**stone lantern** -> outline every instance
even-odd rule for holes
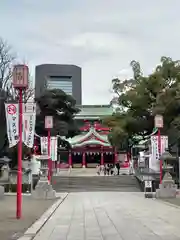
[[[156,198],[176,198],[177,186],[174,182],[170,173],[168,172],[174,167],[168,163],[176,160],[176,157],[174,157],[166,150],[161,156],[160,158],[163,162],[163,170],[165,173],[162,182],[159,186],[159,189],[156,190]]]
[[[39,172],[40,174],[40,178],[36,186],[34,191],[32,193],[33,198],[38,199],[52,199],[56,198],[56,194],[55,190],[53,190],[52,186],[48,179],[48,156],[45,155],[44,157],[43,155],[37,156],[37,155],[33,157],[37,158],[35,159],[40,162]]]
[[[9,166],[9,162],[11,161],[8,157],[4,156],[5,157],[0,158],[0,162],[1,174],[1,181],[5,181],[5,182],[7,181],[8,183],[9,179],[9,173],[10,171]]]
[[[10,172],[9,166],[9,162],[11,161],[8,157],[4,156],[5,157],[0,158],[0,169],[1,173],[0,180],[0,198],[1,200],[4,196],[4,186],[1,186],[1,184],[4,185],[5,183],[9,183],[9,170]]]
[[[163,170],[165,173],[164,178],[166,174],[167,176],[167,173],[171,172],[169,171],[174,167],[170,164],[173,163],[175,161],[176,161],[177,158],[172,156],[169,152],[169,151],[166,150],[161,156],[160,158],[163,162]]]

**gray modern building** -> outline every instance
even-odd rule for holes
[[[54,89],[54,88],[63,90],[66,93],[72,95],[78,105],[82,105],[82,94],[81,73],[81,68],[77,66],[73,65],[48,64],[44,64],[36,66],[35,73],[35,97],[39,97],[43,92],[46,89]]]

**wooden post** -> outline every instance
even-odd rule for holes
[[[101,166],[104,166],[104,157],[103,148],[101,148]]]
[[[69,155],[68,162],[70,169],[72,166],[72,155],[71,151],[69,151]]]
[[[85,152],[83,152],[82,161],[82,167],[85,168],[86,166],[86,159]]]

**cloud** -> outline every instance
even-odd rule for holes
[[[60,1],[56,0],[51,1],[45,0],[24,0],[8,1],[1,2],[0,15],[0,19],[1,35],[9,41],[17,51],[20,58],[27,59],[32,69],[36,64],[49,63],[69,63],[78,65],[82,67],[83,77],[83,102],[87,104],[98,104],[108,103],[112,96],[110,89],[111,87],[111,80],[114,76],[118,76],[127,78],[131,76],[132,72],[129,66],[130,61],[134,59],[140,61],[145,73],[149,73],[153,67],[157,64],[162,55],[166,55],[176,59],[179,58],[177,49],[179,49],[180,35],[179,31],[180,25],[180,19],[179,12],[180,4],[179,0],[170,1],[158,0],[147,1],[117,0],[108,1],[100,0],[83,1],[83,0]]]

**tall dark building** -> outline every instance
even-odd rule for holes
[[[44,64],[36,66],[35,73],[35,97],[37,97],[41,95],[45,89],[49,88],[50,89],[54,89],[54,88],[58,89],[62,89],[65,93],[72,95],[78,105],[82,105],[82,94],[81,73],[81,68],[77,66],[73,65],[48,64]]]

